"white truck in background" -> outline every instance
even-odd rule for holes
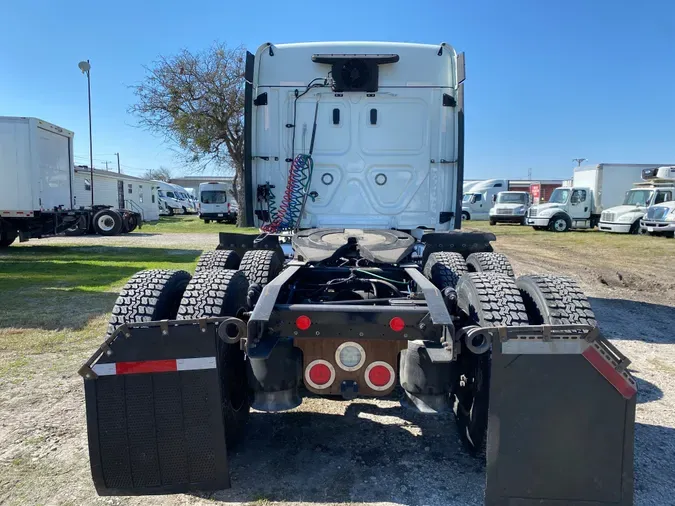
[[[529,192],[521,191],[504,191],[498,193],[493,207],[489,210],[489,221],[490,225],[495,225],[498,223],[517,223],[521,225],[525,225],[526,215],[531,203],[531,196]]]
[[[579,167],[575,168],[571,186],[556,188],[551,195],[548,203],[531,206],[528,212],[526,222],[537,230],[549,230],[557,232],[563,232],[575,229],[591,229],[596,227],[600,221],[603,210],[620,205],[623,201],[625,192],[631,189],[641,178],[643,169],[658,167],[652,164],[618,164],[603,163],[596,165]]]
[[[157,180],[152,182],[157,183],[160,213],[164,215],[172,216],[175,214],[184,214],[187,212],[183,202],[179,197],[176,187],[172,184],[162,181]]]
[[[221,182],[206,182],[199,185],[199,217],[206,223],[210,223],[210,221],[216,221],[219,223],[227,222],[232,223],[236,223],[236,214],[232,208],[231,202],[232,198],[228,196],[229,184]]]
[[[508,188],[508,181],[501,179],[489,179],[491,180],[481,181],[464,190],[462,202],[462,221],[473,220],[487,220],[489,217],[489,213],[494,204],[494,198],[500,192]]]
[[[74,189],[73,132],[39,119],[27,117],[0,117],[0,248],[9,247],[18,237],[22,243],[30,239],[61,234],[69,231],[73,236],[91,230],[102,235],[116,235],[122,232],[128,232],[140,224],[141,214],[125,209],[116,209],[111,206],[101,205],[92,206],[90,202],[75,202]]]
[[[666,166],[653,169],[643,169],[642,176],[644,182],[635,184],[633,188],[626,193],[622,205],[603,210],[598,228],[602,231],[617,233],[627,233],[636,234],[641,233],[640,222],[650,206],[655,206],[671,201],[675,198],[675,166]]]

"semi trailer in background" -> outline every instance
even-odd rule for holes
[[[549,230],[557,232],[563,232],[573,229],[592,229],[598,225],[604,210],[618,205],[623,202],[626,191],[630,190],[641,178],[643,169],[656,167],[660,165],[642,164],[618,164],[603,163],[592,165],[575,168],[571,186],[565,186],[555,189],[547,203],[533,206],[528,210],[526,223],[536,230]]]
[[[98,205],[96,201],[76,202],[74,191],[73,132],[39,119],[26,117],[0,117],[0,247],[8,247],[18,238],[22,241],[64,233],[68,230],[83,233],[91,229],[103,235],[113,235],[127,231],[141,220],[140,214],[130,209],[120,208],[116,206]]]

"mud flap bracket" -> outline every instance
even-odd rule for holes
[[[230,484],[222,409],[219,373],[217,320],[191,321],[186,320],[127,325],[120,327],[79,370],[84,382],[90,463],[94,484],[99,495],[136,495],[180,493],[198,490],[214,490],[229,488]]]
[[[634,380],[626,371],[627,359],[592,327],[577,325],[556,326],[508,327],[479,330],[492,338],[491,378],[487,452],[487,479],[485,506],[606,506],[628,506],[633,504],[633,444],[637,388]]]

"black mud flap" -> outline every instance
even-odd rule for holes
[[[216,490],[230,487],[226,448],[216,347],[217,333],[214,323],[162,322],[142,329],[138,324],[121,327],[80,370],[84,380],[90,463],[94,484],[99,495],[135,495],[181,493],[196,490]]]
[[[502,327],[493,343],[487,453],[487,480],[485,506],[627,506],[633,504],[633,455],[637,384],[625,369],[629,361],[591,327],[576,326],[576,330],[555,331],[556,327]]]

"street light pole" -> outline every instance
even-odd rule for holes
[[[90,161],[90,178],[91,200],[92,210],[94,206],[94,178],[93,155],[93,146],[92,125],[91,102],[90,70],[91,66],[89,60],[85,61],[81,61],[78,65],[81,71],[87,75],[88,91],[88,104],[89,126]]]
[[[119,152],[114,154],[117,156],[117,159],[118,173],[122,174],[121,173],[120,162],[120,159]]]

